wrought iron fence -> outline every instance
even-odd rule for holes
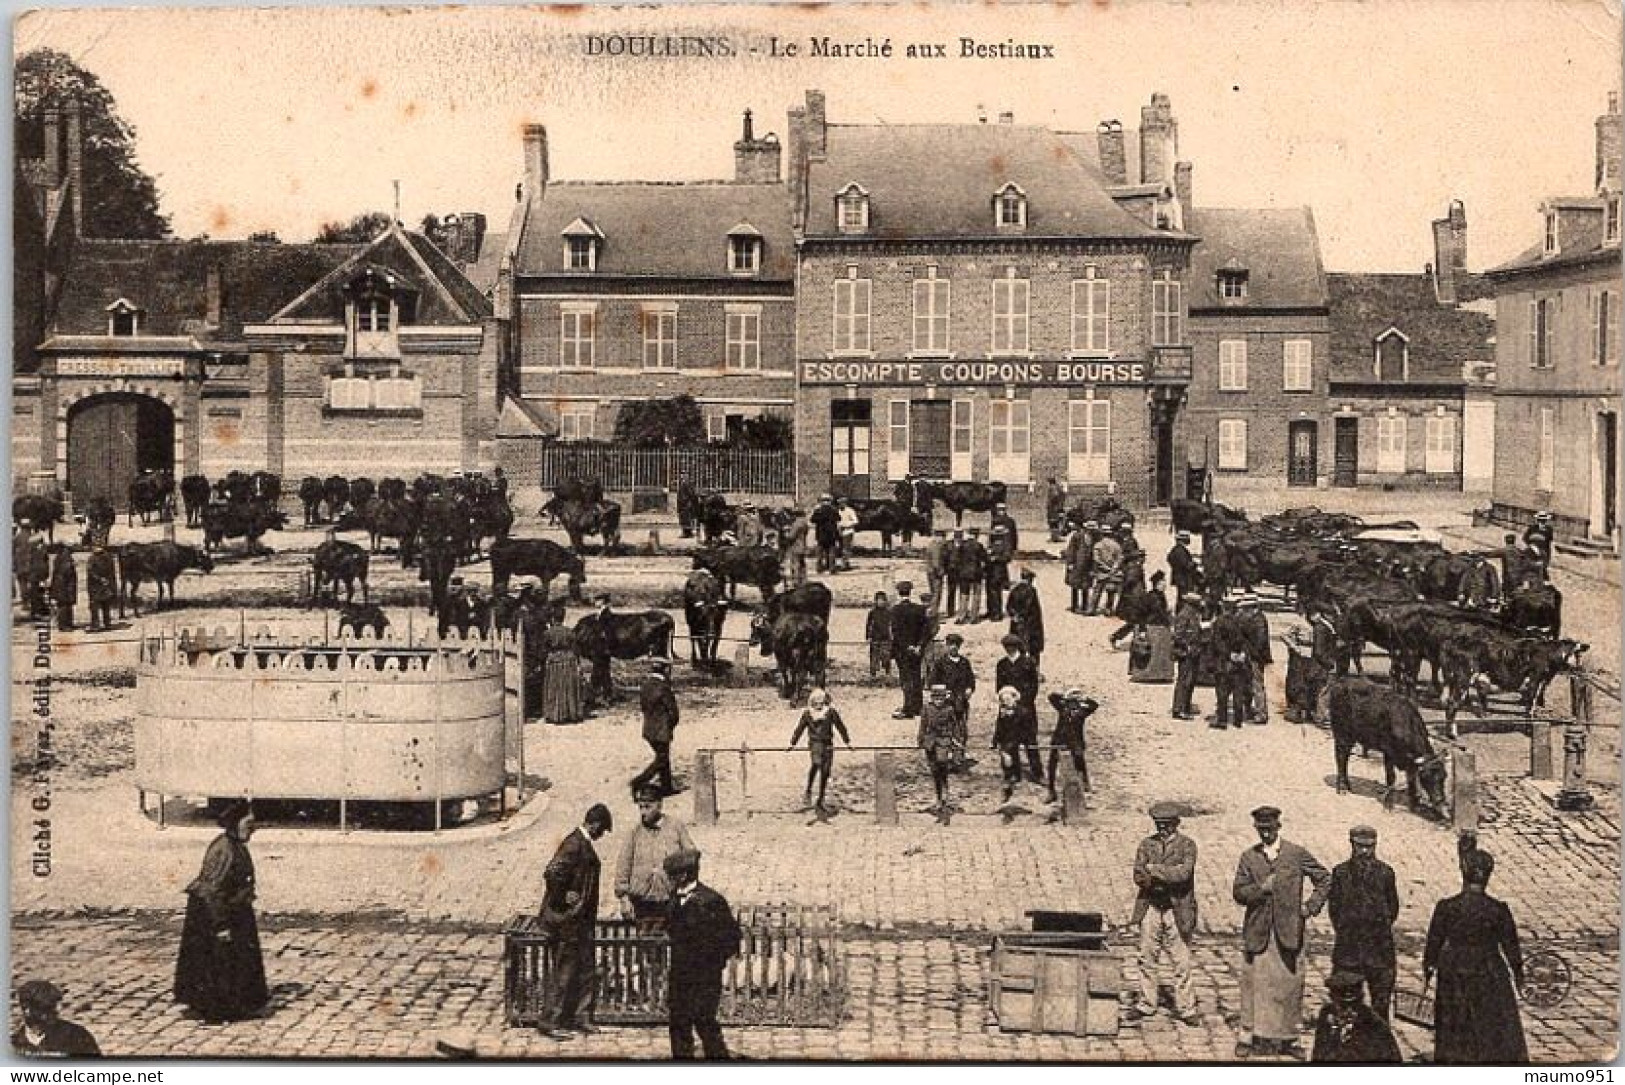
[[[684,475],[699,489],[741,493],[791,495],[795,489],[792,451],[719,448],[638,449],[594,444],[555,443],[540,448],[540,485],[548,490],[569,479],[596,480],[608,491],[619,492],[653,489],[674,490]]]

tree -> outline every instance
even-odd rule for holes
[[[274,244],[281,244],[281,239],[273,230],[261,230],[248,234],[247,241],[252,242]]]
[[[313,240],[317,243],[349,243],[370,242],[391,225],[393,220],[387,212],[363,212],[344,223],[335,221],[324,223]]]
[[[35,49],[23,55],[16,63],[14,109],[16,148],[14,161],[44,155],[44,112],[47,107],[62,108],[77,102],[81,112],[83,156],[82,162],[84,222],[79,225],[85,236],[124,239],[161,239],[171,236],[171,221],[161,212],[157,182],[136,163],[134,128],[119,115],[115,100],[96,75],[79,66],[67,54],[51,49]]]
[[[616,442],[637,447],[696,446],[705,444],[705,424],[703,412],[692,396],[682,394],[672,398],[629,401],[622,405],[617,416],[614,435]]]
[[[727,442],[730,446],[741,449],[773,451],[788,451],[794,448],[793,427],[790,418],[780,415],[764,414],[754,417],[742,419],[736,429],[730,434]]]

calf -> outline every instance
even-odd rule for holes
[[[135,616],[139,617],[139,590],[143,582],[150,579],[155,583],[157,596],[155,607],[162,607],[166,591],[171,605],[174,601],[174,585],[181,571],[192,567],[208,574],[215,566],[207,552],[194,546],[166,542],[132,543],[119,548],[120,601],[120,617],[124,616],[126,603],[132,608]]]
[[[1486,632],[1474,637],[1459,638],[1443,646],[1442,665],[1444,674],[1446,718],[1451,734],[1455,735],[1455,721],[1460,705],[1473,698],[1477,703],[1476,713],[1481,717],[1488,713],[1488,694],[1494,689],[1517,694],[1525,717],[1532,717],[1534,706],[1544,702],[1545,691],[1556,675],[1576,669],[1589,646],[1566,638],[1555,641],[1504,633]]]
[[[785,613],[773,621],[758,613],[752,620],[751,644],[758,646],[762,655],[771,655],[775,658],[781,697],[792,702],[798,699],[808,684],[824,686],[827,667],[828,628],[824,621],[812,615]]]
[[[329,539],[319,544],[313,554],[312,562],[313,572],[312,601],[322,602],[325,590],[330,589],[336,604],[338,584],[344,584],[347,604],[353,602],[354,584],[359,579],[363,595],[363,602],[368,602],[368,577],[369,555],[363,547],[349,542]]]
[[[1326,698],[1334,744],[1338,793],[1349,791],[1348,758],[1355,744],[1384,755],[1385,787],[1384,806],[1392,806],[1396,770],[1405,772],[1409,808],[1416,813],[1424,790],[1430,807],[1441,815],[1445,812],[1446,773],[1442,757],[1435,752],[1416,704],[1396,692],[1359,678],[1334,678],[1329,681]]]
[[[348,628],[355,637],[361,637],[363,632],[370,629],[374,637],[381,639],[391,623],[380,606],[369,604],[356,604],[347,602],[340,607],[337,623],[337,631],[341,637]]]
[[[931,527],[930,517],[905,508],[893,500],[880,501],[855,499],[851,503],[858,517],[856,532],[877,532],[881,535],[882,552],[888,556],[893,552],[893,537],[900,535],[905,546],[911,546],[916,532],[929,534]]]
[[[757,586],[765,602],[773,594],[781,576],[779,554],[771,547],[712,546],[695,551],[693,560],[696,566],[710,571],[722,582],[724,590],[730,599],[735,598],[740,582]]]

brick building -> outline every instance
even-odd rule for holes
[[[1190,172],[1176,164],[1176,135],[1164,96],[1154,99],[1138,142],[1136,183],[1129,185],[1129,138],[1115,121],[1087,135],[1016,124],[1008,113],[995,124],[857,125],[829,123],[823,93],[811,90],[790,116],[792,202],[801,255],[796,317],[799,390],[796,411],[798,493],[804,501],[824,491],[857,496],[884,495],[905,475],[1008,483],[1017,512],[1042,509],[1045,479],[1054,475],[1075,495],[1112,492],[1138,507],[1183,492],[1173,465],[1184,462],[1177,413],[1189,367],[1184,298],[1190,246],[1177,186]]]
[[[1328,296],[1314,219],[1309,209],[1217,209],[1196,207],[1186,226],[1201,238],[1192,255],[1190,302],[1191,381],[1186,415],[1191,464],[1206,465],[1220,499],[1244,499],[1247,492],[1274,491],[1283,485],[1309,487],[1325,484],[1329,467],[1324,430],[1329,367]]]
[[[1494,364],[1494,319],[1481,308],[1488,282],[1466,271],[1466,222],[1464,206],[1456,200],[1445,217],[1433,223],[1436,261],[1419,274],[1330,274],[1331,369],[1329,387],[1333,450],[1331,485],[1341,487],[1432,488],[1465,489],[1468,476],[1483,477],[1466,450],[1479,454],[1493,444],[1493,402],[1469,394],[1475,373]],[[1492,412],[1486,422],[1476,416],[1481,403]]]
[[[1551,511],[1558,534],[1618,550],[1620,491],[1619,393],[1621,160],[1619,99],[1611,92],[1606,112],[1597,118],[1593,196],[1549,198],[1541,207],[1543,226],[1540,242],[1513,260],[1487,273],[1494,287],[1497,315],[1496,451],[1493,509],[1498,517],[1521,524],[1538,511]]]
[[[561,182],[550,179],[546,128],[530,125],[524,135],[524,179],[496,291],[498,305],[512,310],[516,368],[502,428],[505,436],[555,437],[566,441],[611,439],[619,406],[629,401],[688,393],[700,403],[711,440],[726,440],[746,420],[766,414],[790,415],[795,395],[793,356],[796,257],[777,136],[756,137],[747,111],[742,136],[735,144],[736,174],[730,182]],[[514,470],[524,475],[535,442],[513,442]]]

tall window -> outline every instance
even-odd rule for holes
[[[1089,398],[1069,401],[1068,481],[1084,483],[1106,483],[1110,477],[1110,436],[1111,404],[1108,399],[1093,399],[1093,390],[1089,390]]]
[[[591,403],[578,403],[561,405],[558,413],[559,421],[559,439],[565,441],[592,440],[595,434],[596,405]]]
[[[643,332],[643,364],[645,369],[671,369],[677,366],[675,350],[677,312],[675,308],[645,309],[642,314]]]
[[[356,301],[356,322],[358,331],[370,333],[379,332],[389,332],[391,325],[390,303],[387,299],[367,298]]]
[[[1605,197],[1605,242],[1618,242],[1621,238],[1621,196],[1617,194]]]
[[[1026,226],[1027,209],[1025,196],[1015,184],[1009,184],[1004,187],[995,198],[996,218],[996,225],[1001,228],[1020,228]]]
[[[1085,270],[1085,277],[1072,283],[1071,349],[1075,352],[1104,352],[1110,349],[1109,332],[1111,285],[1110,280],[1099,277],[1094,266]]]
[[[905,399],[893,399],[888,402],[888,479],[893,480],[903,479],[909,472],[910,434],[909,422],[910,414],[910,402]]]
[[[837,216],[839,231],[843,233],[861,233],[867,230],[869,223],[869,203],[868,194],[856,183],[847,186],[837,197]]]
[[[1555,465],[1555,412],[1551,407],[1541,407],[1539,414],[1539,438],[1537,468],[1537,490],[1551,492],[1554,487]]]
[[[1591,343],[1593,364],[1608,365],[1617,363],[1619,355],[1619,331],[1620,297],[1618,291],[1604,289],[1593,293],[1591,299]]]
[[[1388,414],[1378,418],[1378,455],[1377,470],[1382,473],[1399,474],[1405,472],[1406,456],[1406,416]]]
[[[947,353],[950,348],[950,280],[937,277],[937,268],[930,267],[925,278],[916,278],[913,283],[913,352],[918,354]]]
[[[739,274],[748,274],[756,272],[759,266],[760,239],[753,236],[736,236],[730,238],[730,271]]]
[[[1219,391],[1245,391],[1247,387],[1247,342],[1243,340],[1221,340],[1219,344]]]
[[[1283,390],[1289,392],[1308,392],[1313,390],[1312,341],[1307,339],[1285,340],[1283,347]]]
[[[1556,213],[1552,211],[1545,212],[1544,225],[1543,251],[1547,256],[1558,252],[1558,218]]]
[[[568,368],[579,368],[592,367],[595,363],[595,310],[590,307],[567,307],[561,307],[561,366]]]
[[[831,469],[833,475],[850,477],[870,475],[871,401],[867,399],[835,400],[831,402]]]
[[[566,264],[567,270],[593,270],[595,265],[595,239],[588,237],[573,237],[566,239],[567,260]]]
[[[864,353],[870,351],[870,325],[871,281],[865,278],[858,278],[856,268],[850,268],[847,278],[836,280],[834,284],[834,342],[833,349],[835,353]]]
[[[1530,364],[1536,368],[1549,368],[1552,364],[1551,344],[1553,313],[1553,299],[1543,298],[1530,302]]]
[[[1014,483],[1026,483],[1030,477],[1030,402],[1026,400],[995,399],[990,402],[989,478]]]
[[[1246,470],[1248,463],[1248,424],[1245,420],[1235,419],[1221,419],[1218,423],[1218,467],[1222,470]]]
[[[1007,277],[993,280],[993,315],[992,354],[1026,353],[1029,348],[1029,317],[1030,285],[1028,280],[1015,278],[1012,271]]]
[[[1437,414],[1427,418],[1426,430],[1425,469],[1429,474],[1447,474],[1455,471],[1456,419],[1453,415]]]
[[[974,400],[967,398],[957,398],[952,401],[950,436],[950,478],[957,481],[968,481],[972,479],[973,465],[972,437]]]
[[[761,332],[761,315],[759,306],[749,305],[728,306],[726,313],[726,368],[733,370],[755,371],[761,368],[760,348]]]
[[[1152,283],[1152,344],[1158,346],[1177,345],[1183,343],[1182,314],[1183,310],[1182,285],[1171,272],[1164,270]]]

